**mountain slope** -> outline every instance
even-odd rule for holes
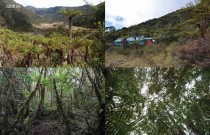
[[[31,11],[27,9],[23,6],[19,4],[12,0],[2,0],[0,3],[0,24],[1,26],[5,26],[14,30],[23,30],[21,31],[30,30],[32,27],[32,23],[37,23],[41,22],[42,18],[37,15]],[[8,8],[7,9],[8,5],[18,5],[17,8]]]
[[[88,5],[83,5],[85,6],[73,7],[65,7],[59,6],[47,8],[36,8],[31,6],[27,6],[26,8],[32,11],[36,14],[41,17],[47,22],[55,22],[66,21],[66,17],[59,13],[59,11],[63,8],[68,8],[76,10],[80,10],[86,14],[84,15],[88,15],[93,13],[93,11],[92,7]],[[74,19],[74,23],[75,21],[76,20],[78,19]]]
[[[186,27],[188,27],[188,29],[192,29],[196,30],[194,32],[196,33],[190,33],[192,34],[196,34],[198,33],[198,29],[194,27],[194,28],[185,22],[189,20],[193,17],[190,15],[191,9],[189,8],[184,8],[186,9],[181,9],[163,16],[159,18],[155,18],[139,24],[137,25],[132,26],[128,28],[124,28],[115,32],[114,32],[109,35],[108,34],[108,38],[112,40],[118,38],[118,37],[129,36],[133,36],[135,35],[140,36],[144,35],[145,36],[152,36],[159,40],[160,42],[165,41],[163,42],[178,40],[179,37],[182,36],[183,29]]]
[[[27,6],[25,7],[33,12],[37,11],[37,8],[32,6]]]
[[[63,15],[58,12],[63,8],[68,8],[76,10],[79,10],[83,12],[83,15],[74,17],[73,20],[73,25],[77,26],[90,27],[94,27],[93,21],[95,18],[100,20],[97,21],[101,21],[101,14],[104,20],[105,16],[106,15],[103,15],[99,12],[104,12],[103,14],[105,14],[105,8],[105,4],[104,2],[95,6],[100,10],[96,15],[96,11],[93,8],[93,7],[89,5],[85,5],[76,7],[65,7],[59,6],[47,8],[36,8],[32,6],[27,6],[26,8],[30,10],[39,16],[43,18],[44,21],[49,23],[56,22],[66,22],[67,24],[67,20],[66,16]]]

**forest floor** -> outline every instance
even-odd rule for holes
[[[39,118],[38,119],[34,119],[32,122],[30,132],[31,135],[58,135],[62,134],[62,132],[59,127],[59,123],[58,119],[55,114],[48,114],[50,115],[46,115]]]
[[[170,67],[178,67],[182,65],[182,61],[177,58],[176,53],[178,53],[174,50],[177,50],[179,46],[178,47],[177,43],[173,43],[169,45],[160,44],[154,45],[148,45],[141,47],[140,47],[136,50],[134,46],[130,46],[126,48],[125,49],[119,46],[114,46],[110,43],[106,43],[105,60],[105,66],[108,67],[157,67],[161,66]]]
[[[46,114],[40,117],[33,120],[32,121],[30,125],[31,125],[29,131],[30,135],[60,135],[65,134],[65,126],[61,117],[56,111],[51,111],[53,112],[47,112],[47,116]],[[75,135],[83,134],[87,134],[91,132],[92,131],[88,129],[88,125],[86,123],[85,119],[83,118],[84,112],[80,114],[80,112],[78,112],[77,115],[72,115],[72,117],[68,119],[70,119],[70,120],[72,132]],[[95,119],[94,116],[90,115],[91,116],[85,117],[89,119],[88,121],[93,120]],[[94,121],[90,122],[92,123]]]
[[[57,121],[55,120],[50,120],[45,119],[41,120],[37,120],[35,125],[34,123],[32,130],[31,128],[31,135],[59,135],[61,134],[59,130],[57,128],[56,130]]]

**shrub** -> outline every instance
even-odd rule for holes
[[[187,66],[198,67],[209,67],[210,65],[210,41],[209,39],[205,40],[203,39],[200,39],[196,40],[192,40],[188,41],[185,45],[181,46],[179,50],[178,49],[178,54],[179,58],[187,62]]]

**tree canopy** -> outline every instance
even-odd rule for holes
[[[121,68],[119,69],[113,68],[115,69],[107,69],[106,80],[106,134],[113,135],[127,134],[125,135],[134,134],[163,134],[167,135],[178,134],[182,135],[189,134],[209,134],[210,128],[209,129],[210,113],[209,107],[210,99],[210,69],[178,68],[135,68],[125,69]]]

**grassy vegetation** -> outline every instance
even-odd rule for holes
[[[178,43],[173,43],[170,45],[161,44],[155,45],[146,45],[142,47],[140,47],[136,50],[134,46],[129,46],[128,48],[116,47],[111,45],[113,44],[109,43],[106,43],[106,47],[108,47],[105,54],[106,59],[105,62],[106,67],[153,67],[161,66],[170,67],[175,67],[182,66],[183,64],[181,60],[180,61],[176,55],[176,50],[180,47],[176,44]]]
[[[169,44],[163,43],[152,45],[139,46],[137,50],[135,46],[129,46],[125,48],[118,46],[113,46],[111,42],[106,42],[105,46],[106,50],[105,53],[105,58],[106,56],[105,63],[106,67],[180,67],[184,66],[197,67],[208,67],[210,64],[210,29],[209,29],[206,35],[206,39],[198,38],[200,39],[190,39],[184,42],[180,41],[177,41]]]

